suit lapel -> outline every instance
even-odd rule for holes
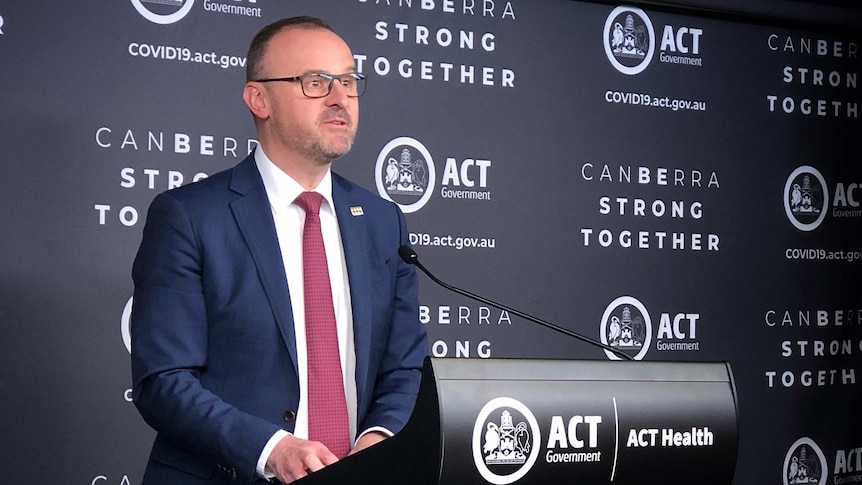
[[[353,320],[353,329],[356,360],[356,378],[357,390],[360,394],[367,388],[369,356],[371,345],[371,309],[369,292],[370,284],[369,268],[370,268],[366,218],[359,212],[355,215],[351,209],[361,206],[351,196],[352,189],[345,180],[333,173],[333,199],[341,235],[348,274]]]
[[[249,248],[261,279],[262,284],[283,338],[290,355],[296,375],[298,375],[295,335],[293,325],[292,307],[281,253],[269,202],[263,183],[254,161],[252,154],[234,169],[231,189],[243,196],[233,201],[230,205],[240,231]]]

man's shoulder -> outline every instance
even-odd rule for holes
[[[184,204],[208,204],[221,200],[230,200],[249,190],[259,183],[260,178],[254,166],[254,162],[246,159],[234,166],[211,175],[194,182],[166,191],[161,195],[173,198]]]
[[[346,202],[352,205],[357,204],[364,206],[391,210],[396,206],[393,202],[389,201],[336,173],[332,171],[332,176],[334,197],[337,199],[339,195],[343,197]],[[338,199],[335,204],[339,204]]]

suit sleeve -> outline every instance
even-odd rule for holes
[[[204,301],[201,248],[192,222],[180,204],[170,193],[157,196],[150,208],[141,245],[133,266],[132,274],[135,286],[131,324],[133,400],[146,422],[185,453],[191,452],[204,466],[234,469],[239,478],[251,480],[257,460],[268,439],[279,429],[276,425],[239,410],[202,386],[199,373],[207,367],[208,326],[206,305]]]

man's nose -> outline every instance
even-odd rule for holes
[[[349,98],[346,90],[338,79],[334,79],[332,82],[332,87],[329,93],[326,97],[327,104],[337,105],[344,106]]]

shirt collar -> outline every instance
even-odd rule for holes
[[[261,147],[257,146],[254,153],[254,157],[258,170],[261,175],[272,209],[276,214],[283,213],[305,189],[296,181],[286,173],[280,169],[270,160]],[[334,215],[334,203],[332,197],[332,186],[331,171],[327,170],[322,180],[313,190],[321,194],[327,203],[322,205],[322,210],[327,211]]]

